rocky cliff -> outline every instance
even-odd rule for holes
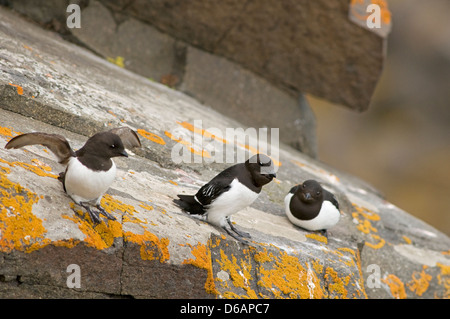
[[[277,180],[266,186],[255,204],[232,217],[237,226],[252,235],[252,245],[243,245],[201,220],[189,217],[172,204],[172,200],[178,193],[192,193],[230,163],[208,163],[219,155],[215,150],[232,146],[233,150],[254,153],[252,138],[241,141],[218,135],[228,128],[244,127],[240,123],[220,114],[186,95],[114,65],[84,49],[62,40],[60,36],[29,23],[5,9],[0,9],[0,106],[0,296],[46,298],[62,297],[83,298],[133,297],[146,298],[448,298],[450,294],[450,238],[383,199],[377,191],[359,179],[329,167],[306,155],[283,144],[279,148],[279,153],[272,152],[278,168]],[[101,206],[118,219],[93,226],[83,209],[75,205],[65,193],[56,177],[63,168],[48,151],[38,145],[18,150],[4,150],[4,146],[10,138],[20,133],[38,131],[57,133],[66,136],[75,149],[83,145],[88,136],[103,129],[126,124],[137,131],[144,145],[129,158],[117,160],[118,172],[116,180],[102,200]],[[308,178],[315,178],[336,195],[341,205],[342,220],[325,235],[305,231],[290,224],[283,212],[283,198],[292,186]],[[179,162],[174,150],[183,151],[189,160]]]

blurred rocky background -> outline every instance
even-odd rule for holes
[[[393,19],[392,29],[388,39],[387,54],[383,72],[368,110],[362,113],[356,113],[320,100],[310,97],[309,101],[317,117],[319,158],[330,165],[354,174],[369,182],[385,194],[387,200],[429,223],[445,233],[450,235],[450,20],[448,16],[450,9],[450,2],[445,0],[424,1],[416,0],[389,0],[389,6]]]

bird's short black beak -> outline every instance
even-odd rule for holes
[[[276,173],[272,173],[268,174],[264,174],[265,177],[269,178],[273,179],[271,178],[276,178]]]
[[[125,148],[121,153],[120,151],[120,155],[126,157],[128,157],[128,154],[125,150]]]
[[[305,200],[311,200],[312,198],[311,194],[309,193],[304,193],[304,196]]]

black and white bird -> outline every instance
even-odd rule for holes
[[[340,218],[339,205],[334,195],[325,189],[315,180],[306,180],[303,184],[294,186],[287,195],[284,200],[285,204],[285,211],[289,220],[294,224],[305,229],[313,231],[320,230],[325,230],[337,224]]]
[[[263,186],[272,181],[276,175],[273,164],[270,158],[263,154],[257,154],[248,159],[245,163],[236,164],[224,170],[203,186],[199,190],[195,195],[178,195],[179,199],[174,200],[181,208],[191,214],[206,215],[206,220],[213,225],[223,228],[231,236],[238,240],[242,241],[242,237],[250,237],[249,234],[241,232],[234,227],[230,220],[230,216],[247,207],[253,203],[259,195]],[[232,231],[230,231],[227,227],[227,223]]]
[[[64,191],[79,205],[86,209],[94,223],[100,223],[99,212],[109,219],[114,220],[116,218],[104,210],[100,205],[100,201],[103,195],[108,189],[113,182],[116,175],[116,165],[112,159],[113,157],[122,156],[128,157],[125,147],[129,148],[142,146],[136,132],[127,127],[121,127],[98,133],[89,138],[83,147],[77,151],[73,151],[68,141],[62,135],[37,132],[22,134],[15,137],[8,142],[5,147],[7,149],[15,149],[30,145],[40,144],[48,148],[55,154],[58,159],[59,163],[67,165],[65,172],[60,173],[58,179],[62,182]],[[90,205],[95,205],[100,212],[92,210]]]

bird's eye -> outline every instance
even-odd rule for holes
[[[306,184],[303,184],[303,188],[306,188]]]
[[[319,196],[321,194],[320,190],[319,192],[318,190],[316,194]]]
[[[109,147],[114,148],[116,147],[115,144],[113,144]]]

